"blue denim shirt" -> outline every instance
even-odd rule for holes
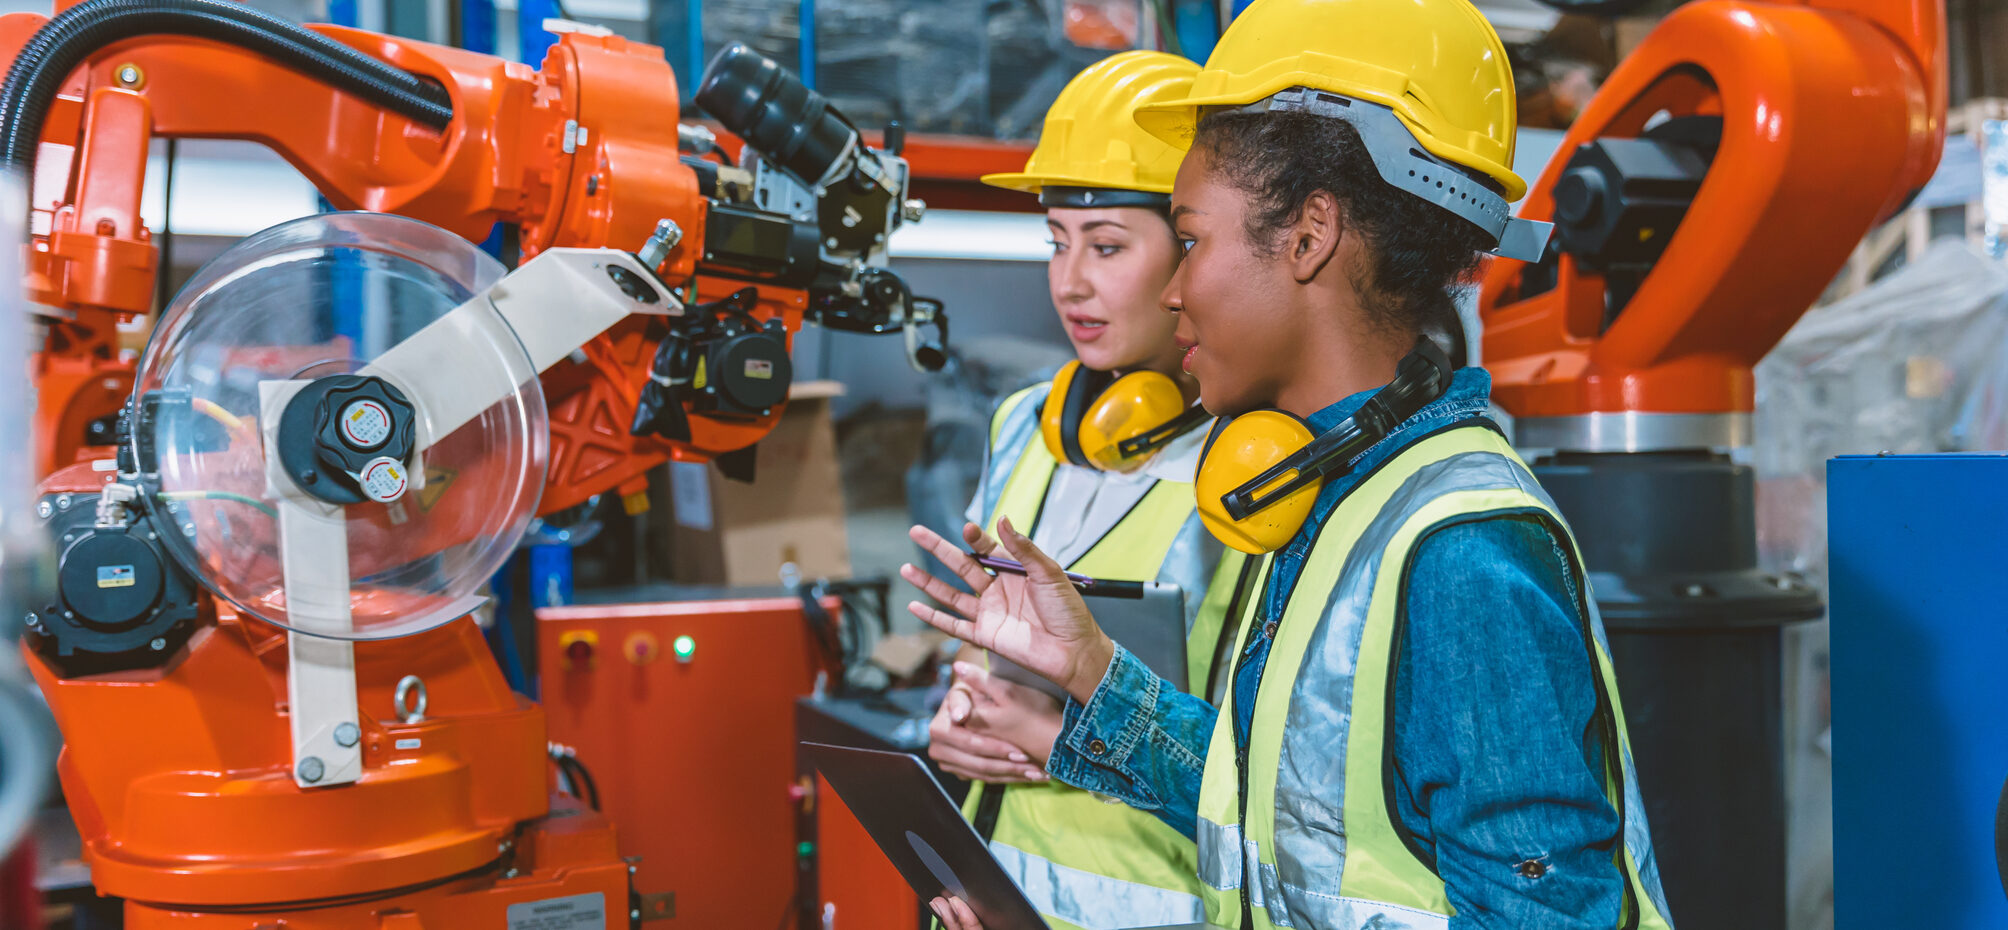
[[[1618,923],[1625,884],[1610,855],[1622,832],[1618,814],[1606,798],[1601,775],[1604,744],[1594,720],[1597,701],[1566,544],[1533,519],[1497,518],[1447,527],[1420,542],[1409,579],[1408,625],[1397,662],[1394,704],[1395,812],[1447,886],[1454,930],[1613,927]],[[1217,708],[1182,693],[1122,649],[1087,706],[1070,700],[1047,768],[1055,778],[1147,809],[1189,837],[1194,835],[1201,782]],[[1328,480],[1305,527],[1275,558],[1262,600],[1262,620],[1280,618],[1319,527],[1363,474],[1427,433],[1486,411],[1491,378],[1480,368],[1458,371],[1448,392],[1363,455],[1349,474]],[[1257,627],[1238,660],[1233,679],[1236,743],[1243,752],[1274,630]],[[1363,391],[1312,415],[1312,429],[1324,432],[1358,409],[1372,393]]]

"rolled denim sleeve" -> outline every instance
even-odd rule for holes
[[[1622,826],[1604,791],[1602,768],[1605,756],[1593,667],[1569,561],[1546,524],[1529,519],[1487,519],[1444,529],[1420,543],[1409,582],[1408,607],[1395,696],[1397,814],[1434,863],[1456,911],[1451,930],[1503,930],[1530,927],[1571,930],[1617,926],[1626,888],[1612,857]]]
[[[1068,699],[1061,730],[1048,759],[1047,772],[1064,783],[1121,800],[1139,810],[1148,811],[1190,839],[1195,835],[1198,803],[1206,755],[1218,710],[1203,700],[1185,693],[1149,669],[1143,662],[1118,644],[1109,669],[1086,705]]]

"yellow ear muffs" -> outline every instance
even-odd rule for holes
[[[1315,437],[1303,420],[1279,410],[1256,410],[1234,418],[1216,421],[1201,457],[1195,484],[1198,510],[1204,526],[1224,545],[1256,556],[1283,548],[1306,522],[1324,481],[1317,478],[1240,518],[1231,515],[1227,498],[1242,491],[1243,486],[1305,449]],[[1246,491],[1252,497],[1280,487],[1300,476],[1296,469],[1286,469],[1264,484]]]
[[[1079,447],[1079,425],[1088,406],[1108,379],[1106,373],[1086,368],[1077,360],[1066,363],[1055,376],[1052,387],[1041,411],[1041,434],[1047,448],[1055,459],[1082,467],[1092,467]]]
[[[1059,371],[1041,415],[1041,435],[1054,458],[1082,467],[1125,473],[1143,466],[1162,445],[1202,423],[1206,416],[1201,408],[1187,405],[1177,384],[1170,377],[1154,371],[1136,371],[1114,378],[1072,361]]]
[[[1256,556],[1282,548],[1301,530],[1327,477],[1352,466],[1351,462],[1447,390],[1453,369],[1445,352],[1427,337],[1418,337],[1416,348],[1398,363],[1396,377],[1367,400],[1352,415],[1323,434],[1314,436],[1306,422],[1286,412],[1266,408],[1217,422],[1202,453],[1194,486],[1203,524],[1225,545]]]

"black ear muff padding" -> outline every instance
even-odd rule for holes
[[[1059,433],[1067,462],[1079,467],[1094,467],[1079,446],[1079,428],[1093,401],[1097,400],[1112,380],[1108,373],[1090,369],[1078,364],[1074,376],[1069,380],[1062,402]]]
[[[1235,418],[1223,416],[1216,417],[1203,444],[1196,467],[1199,471],[1204,469],[1206,458],[1217,440],[1227,426]]]

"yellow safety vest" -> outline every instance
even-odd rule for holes
[[[1576,577],[1586,578],[1565,522],[1506,440],[1490,428],[1475,424],[1455,427],[1416,441],[1359,483],[1324,522],[1280,619],[1254,708],[1246,760],[1237,760],[1231,687],[1211,737],[1199,803],[1198,846],[1207,921],[1227,927],[1359,930],[1383,927],[1441,930],[1453,913],[1443,880],[1410,848],[1392,811],[1391,750],[1385,729],[1390,678],[1398,658],[1407,565],[1419,541],[1443,526],[1507,514],[1531,514],[1550,522],[1569,543]],[[1607,644],[1585,580],[1580,605],[1598,676],[1600,724],[1618,750],[1606,764],[1607,794],[1622,820],[1625,840],[1612,854],[1629,886],[1621,928],[1671,930],[1658,882],[1640,880],[1651,850]],[[1256,596],[1242,613],[1235,652],[1238,656],[1260,612]],[[1259,569],[1266,587],[1271,556]],[[1334,733],[1331,720],[1350,721]]]
[[[1203,909],[1196,875],[1195,844],[1151,814],[1056,782],[1038,784],[972,785],[963,812],[986,833],[992,851],[1053,928],[1101,930],[1197,922]],[[1168,559],[1197,557],[1172,551],[1179,538],[1199,539],[1192,484],[1160,480],[1119,523],[1068,568],[1094,577],[1141,581],[1164,580]],[[1034,526],[1057,463],[1036,433],[1036,409],[1044,391],[1035,387],[1007,399],[993,418],[992,454],[1010,454],[1014,443],[1021,448],[986,519],[990,530],[1006,515],[1020,528]],[[1224,557],[1213,576],[1227,580],[1210,588],[1189,631],[1188,666],[1190,688],[1204,690],[1228,612],[1226,601],[1241,563]]]

